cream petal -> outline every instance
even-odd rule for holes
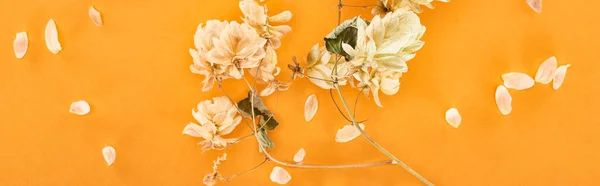
[[[306,149],[302,148],[294,155],[293,160],[297,163],[301,163],[303,160],[306,154],[305,150]]]
[[[527,3],[535,12],[540,13],[541,13],[542,9],[542,0],[526,0]]]
[[[25,32],[21,32],[17,33],[14,41],[13,44],[15,56],[19,59],[20,59],[26,54],[28,47],[28,40],[27,33]]]
[[[568,64],[567,65],[563,65],[559,66],[555,73],[553,83],[553,88],[554,90],[558,90],[562,84],[566,75],[567,69],[568,68],[572,65]]]
[[[455,108],[451,108],[447,110],[445,114],[445,118],[448,123],[449,124],[455,128],[458,128],[461,123],[462,119],[462,118],[457,109]]]
[[[345,125],[343,128],[339,129],[338,130],[336,134],[335,141],[341,143],[349,142],[350,141],[361,135],[361,133],[356,127],[351,124],[347,124],[349,125]],[[359,124],[360,128],[364,130],[364,126],[365,127],[363,124]]]
[[[312,67],[313,65],[317,64],[318,60],[319,60],[319,56],[320,52],[318,44],[315,44],[311,49],[307,56],[307,59],[308,67]]]
[[[193,137],[201,137],[205,139],[211,139],[216,130],[216,127],[211,123],[201,126],[193,123],[189,123],[191,124],[186,125],[182,133]]]
[[[554,76],[554,74],[557,68],[557,61],[556,57],[552,56],[543,62],[539,67],[536,73],[535,78],[535,82],[541,83],[543,84],[547,84],[551,82]]]
[[[104,159],[108,165],[109,166],[111,166],[114,162],[116,158],[116,153],[115,149],[111,146],[107,146],[102,149],[102,152]]]
[[[103,26],[103,23],[102,18],[100,12],[99,12],[92,6],[90,6],[88,12],[89,16],[92,21],[96,26],[101,27]]]
[[[272,182],[277,183],[282,185],[288,183],[292,178],[290,174],[284,169],[278,166],[275,166],[272,171],[270,175],[270,178]]]
[[[84,100],[80,100],[80,101],[73,102],[70,106],[69,112],[78,115],[85,115],[89,113],[91,109],[89,104],[85,101]]]
[[[527,89],[533,87],[535,83],[533,78],[532,78],[528,75],[524,73],[515,72],[511,72],[502,75],[502,78],[504,82],[504,86],[507,88],[518,90],[522,90]]]
[[[58,40],[58,35],[56,25],[52,18],[50,19],[47,24],[45,30],[45,39],[47,48],[54,54],[55,54],[59,53],[62,49],[60,42]]]
[[[315,94],[312,94],[306,99],[305,104],[304,111],[305,121],[308,122],[313,118],[316,113],[318,109],[318,102],[317,98]]]
[[[498,86],[495,93],[495,97],[496,103],[498,108],[502,114],[503,115],[509,115],[512,110],[512,98],[506,87],[502,85],[501,85],[499,86]]]
[[[291,12],[286,10],[276,15],[269,17],[269,21],[272,22],[288,22],[292,17],[292,16]]]

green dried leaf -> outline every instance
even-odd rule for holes
[[[259,148],[259,151],[262,152],[262,149],[270,149],[274,148],[274,144],[268,135],[266,131],[267,130],[260,130],[257,135],[258,135],[258,140],[259,138],[260,144],[258,145],[262,145],[263,148]]]
[[[352,59],[352,56],[348,55],[342,48],[343,43],[349,44],[350,46],[355,47],[357,42],[357,36],[358,30],[356,27],[356,21],[361,18],[356,17],[345,21],[337,27],[329,34],[324,38],[326,47],[327,50],[332,53],[342,55],[348,60]]]
[[[242,116],[249,118],[252,118],[252,106],[251,102],[253,99],[254,105],[253,103],[254,116],[255,118],[260,116],[260,123],[259,127],[262,129],[271,130],[275,129],[279,124],[277,120],[275,120],[274,116],[263,103],[261,98],[255,94],[252,99],[252,94],[251,90],[248,94],[248,97],[238,102],[237,104],[239,108],[242,112]]]

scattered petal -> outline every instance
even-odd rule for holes
[[[298,163],[302,162],[306,154],[305,150],[304,148],[300,148],[302,149],[298,149],[300,150],[294,155],[293,160]]]
[[[70,108],[69,112],[78,115],[85,115],[89,113],[91,109],[89,104],[85,101],[84,100],[80,100],[80,101],[73,102],[70,107]]]
[[[304,113],[305,117],[305,121],[309,121],[312,120],[318,109],[318,102],[317,98],[315,94],[311,94],[307,99],[305,103]]]
[[[553,79],[553,88],[554,90],[558,90],[562,84],[566,75],[567,69],[567,68],[571,66],[572,65],[568,64],[566,65],[561,65],[556,71]]]
[[[101,16],[100,12],[99,12],[92,6],[90,6],[88,12],[89,16],[93,23],[99,27],[102,27],[103,25],[102,17]]]
[[[462,118],[457,109],[455,108],[451,108],[447,110],[445,116],[446,120],[449,124],[455,128],[458,128],[461,123],[462,119]]]
[[[14,52],[17,58],[20,59],[26,54],[28,47],[28,40],[27,33],[25,32],[21,32],[17,33],[13,44],[14,48]]]
[[[557,61],[556,57],[552,56],[543,62],[539,67],[537,72],[536,73],[535,77],[535,81],[539,83],[546,84],[550,83],[554,77],[555,72],[557,68]]]
[[[526,0],[527,3],[535,12],[540,13],[541,13],[542,9],[542,0]]]
[[[345,125],[343,128],[339,129],[338,130],[336,134],[335,141],[341,143],[349,142],[350,141],[361,135],[361,132],[355,127],[351,124],[347,124],[349,125]],[[364,130],[364,126],[365,127],[363,124],[359,124],[360,128]]]
[[[116,153],[115,149],[111,146],[107,146],[102,149],[102,153],[106,162],[109,165],[107,166],[111,166],[114,162],[116,158]]]
[[[50,19],[46,26],[45,31],[45,39],[47,47],[53,54],[55,54],[59,53],[62,49],[60,42],[58,40],[58,35],[56,26],[55,22],[51,19]]]
[[[498,108],[502,114],[503,115],[509,115],[512,110],[512,98],[507,88],[502,85],[499,85],[496,90],[495,97],[496,103]]]
[[[274,167],[270,175],[270,177],[271,181],[275,183],[282,184],[282,185],[288,183],[292,178],[290,174],[284,169],[278,166],[277,166],[275,167]]]
[[[522,90],[527,89],[533,87],[535,83],[533,78],[532,78],[528,75],[524,73],[515,72],[512,72],[501,75],[504,82],[504,87],[518,90]]]

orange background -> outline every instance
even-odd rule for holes
[[[193,46],[193,35],[198,24],[211,19],[238,20],[241,15],[236,0],[150,0],[146,1],[76,0],[5,0],[0,3],[0,42],[4,46],[0,52],[0,146],[0,185],[105,185],[176,186],[201,185],[203,175],[210,172],[212,162],[221,152],[202,152],[197,139],[181,134],[183,127],[193,119],[190,112],[199,101],[223,95],[218,89],[201,93],[201,76],[192,74],[188,67],[192,62],[187,49]],[[409,72],[402,77],[402,85],[398,95],[381,97],[385,108],[377,108],[372,99],[360,98],[358,120],[369,119],[365,129],[377,141],[435,184],[444,185],[599,185],[600,147],[600,120],[598,116],[600,72],[600,27],[597,1],[576,1],[544,0],[543,14],[534,13],[523,0],[458,0],[448,3],[435,3],[436,9],[419,14],[427,30],[423,39],[427,44],[409,64]],[[343,144],[333,142],[336,130],[346,124],[334,107],[326,91],[318,88],[303,78],[295,81],[291,89],[280,93],[280,104],[275,108],[276,95],[265,99],[282,124],[271,135],[277,146],[271,153],[278,158],[290,161],[299,147],[307,150],[306,163],[323,164],[358,163],[387,159],[362,138]],[[295,16],[290,23],[294,30],[283,39],[283,47],[278,50],[280,67],[286,67],[292,56],[303,56],[336,25],[335,0],[266,0],[271,14],[290,9]],[[294,178],[288,185],[422,185],[417,179],[396,165],[371,168],[340,170],[312,170],[287,168]],[[513,71],[524,72],[533,76],[541,62],[552,55],[556,55],[560,64],[572,64],[562,88],[556,92],[548,85],[538,85],[526,91],[513,91],[513,113],[502,117],[494,104],[495,87],[502,83],[501,74]],[[263,159],[251,138],[228,149],[228,160],[219,167],[226,176],[251,168]],[[230,185],[274,185],[268,178],[274,163],[268,163],[250,174],[236,178]],[[63,50],[56,56],[45,47],[43,30],[50,17],[56,21]],[[13,55],[12,44],[16,32],[27,31],[29,36],[29,51],[20,61]],[[305,123],[302,111],[305,99],[309,94],[317,94],[320,102],[319,111],[313,121]],[[459,108],[464,122],[457,130],[445,123],[444,112],[451,107]],[[70,103],[82,99],[91,103],[92,112],[84,117],[68,113]],[[227,80],[225,86],[236,100],[243,99],[246,90],[242,82]],[[88,19],[87,8],[93,4],[103,15],[105,26],[99,29]],[[118,158],[111,167],[106,166],[100,150],[107,145],[115,146]],[[368,9],[344,8],[343,17],[348,18],[360,14],[369,18]],[[250,133],[246,127],[240,127],[229,137],[238,137]],[[373,4],[376,0],[350,1],[346,4],[360,5]],[[345,88],[349,101],[356,97],[356,89]],[[280,79],[290,81],[290,72],[284,68]]]

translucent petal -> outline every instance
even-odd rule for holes
[[[69,112],[78,115],[85,115],[89,113],[91,109],[89,104],[85,101],[84,100],[80,100],[80,101],[73,102],[70,106]]]
[[[47,47],[53,54],[55,54],[59,53],[62,49],[60,42],[58,40],[58,35],[56,26],[55,22],[51,19],[50,19],[46,26],[45,31],[45,39]]]
[[[294,155],[293,160],[298,163],[302,162],[306,154],[305,150],[304,148],[300,148],[302,149],[298,149],[300,150]]]
[[[305,117],[305,121],[309,121],[312,120],[318,109],[318,102],[317,98],[315,94],[311,94],[307,99],[305,103],[304,112]]]
[[[536,82],[544,84],[547,84],[551,82],[554,76],[554,74],[557,68],[557,59],[553,56],[543,62],[539,67],[537,73],[536,71],[535,80]]]
[[[109,167],[110,166],[114,163],[114,162],[116,158],[116,153],[115,149],[111,146],[107,146],[102,149],[102,153],[105,160]]]
[[[275,167],[274,167],[270,175],[270,177],[271,181],[275,183],[282,184],[282,185],[288,183],[292,178],[290,174],[284,169],[278,166],[277,166]]]
[[[556,71],[553,79],[553,88],[554,90],[558,90],[562,84],[566,75],[567,69],[568,68],[572,65],[568,64],[566,65],[561,65]]]
[[[27,33],[25,32],[21,32],[17,33],[14,41],[13,44],[15,56],[19,59],[20,59],[26,54],[28,47],[28,40]]]
[[[540,13],[541,13],[542,9],[542,0],[526,0],[527,3],[535,12]]]
[[[360,131],[355,127],[351,124],[347,125],[346,124],[343,128],[339,129],[338,130],[336,134],[335,141],[341,143],[349,142],[350,141],[361,135]],[[359,124],[359,125],[363,131],[365,126],[363,124]]]
[[[498,108],[502,114],[503,115],[509,115],[512,110],[512,98],[507,88],[502,85],[501,85],[499,86],[498,86],[495,93],[495,97],[496,103]]]
[[[457,109],[455,108],[451,108],[446,111],[445,116],[446,120],[448,123],[449,124],[455,128],[458,128],[461,123],[462,119],[462,118]]]
[[[502,75],[502,79],[504,80],[504,87],[518,90],[522,90],[527,89],[533,87],[535,83],[533,78],[532,78],[528,75],[524,73],[515,72],[511,72]]]
[[[103,26],[103,22],[101,16],[101,14],[92,6],[90,6],[88,12],[90,18],[95,25],[99,27]]]

